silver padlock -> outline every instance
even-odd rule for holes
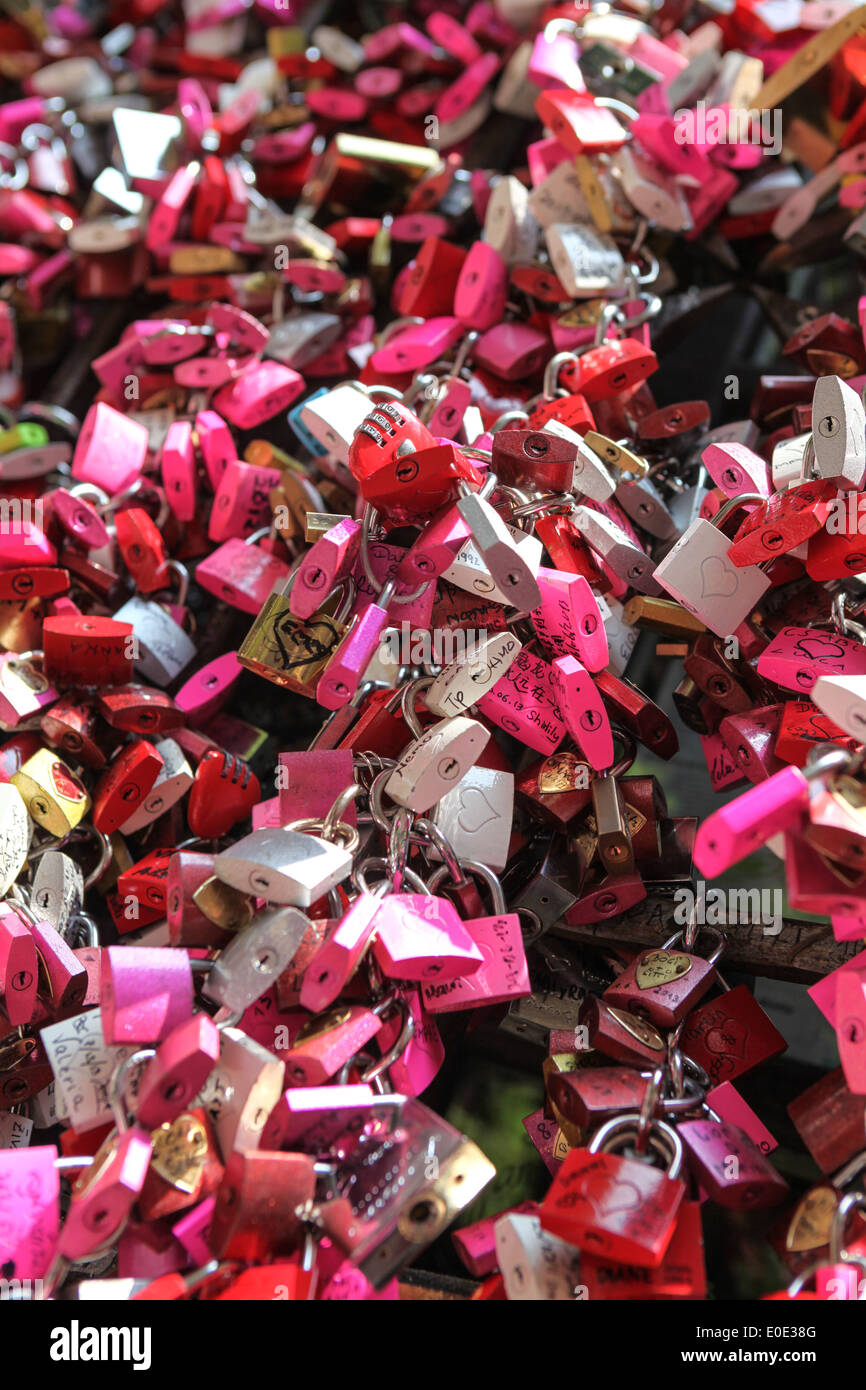
[[[511,174],[499,179],[493,189],[486,209],[483,240],[494,248],[508,265],[533,260],[538,239],[539,225],[529,207],[529,193],[522,183]]]
[[[342,846],[315,835],[284,827],[272,827],[252,832],[215,857],[214,874],[223,882],[243,892],[248,892],[272,902],[306,908],[350,875],[353,865],[352,853]]]
[[[461,715],[435,723],[410,745],[401,757],[385,785],[386,792],[398,804],[418,813],[427,811],[458,783],[470,767],[474,766],[490,739],[490,731],[477,721]]]
[[[343,323],[339,316],[319,311],[309,311],[288,316],[270,327],[268,342],[264,350],[265,357],[299,369],[320,355],[338,339],[343,330]]]
[[[581,1286],[579,1250],[542,1228],[539,1216],[521,1213],[511,1213],[498,1218],[494,1227],[497,1262],[504,1281],[506,1296],[510,1301],[575,1301],[577,1291]]]
[[[328,453],[345,465],[348,461],[348,451],[357,430],[371,411],[371,398],[356,384],[341,383],[323,395],[310,399],[301,408],[298,418]]]
[[[582,505],[578,505],[571,511],[571,519],[589,545],[617,575],[627,581],[631,587],[643,594],[659,594],[659,585],[654,576],[655,566],[649,556],[629,538],[625,531],[607,516]]]
[[[511,631],[494,634],[444,667],[426,691],[424,698],[428,708],[435,714],[445,717],[459,714],[474,704],[495,685],[508,669],[523,647]]]
[[[78,863],[60,850],[47,850],[37,861],[31,888],[31,906],[64,937],[73,917],[81,911],[84,895],[84,878]]]
[[[507,863],[514,818],[514,774],[477,765],[464,774],[457,786],[442,797],[432,810],[430,818],[450,844],[459,861],[478,861],[495,870],[502,870]],[[431,860],[440,857],[434,845],[429,852]]]
[[[575,445],[577,456],[574,462],[571,486],[571,491],[588,497],[597,502],[604,502],[613,495],[616,489],[616,480],[602,460],[577,432],[555,419],[546,422],[542,430],[567,440]]]
[[[812,408],[812,433],[815,467],[819,477],[835,481],[840,489],[861,489],[866,475],[866,411],[858,393],[838,376],[822,376],[815,383]]]
[[[208,1078],[196,1102],[206,1109],[214,1125],[221,1154],[225,1160],[234,1149],[254,1149],[258,1147],[264,1126],[271,1112],[281,1097],[284,1083],[285,1063],[234,1026],[220,1027],[220,1059]]]
[[[10,783],[1,783],[0,788],[0,898],[4,898],[20,873],[26,861],[33,827],[24,801],[16,787]]]
[[[138,671],[145,680],[161,687],[169,685],[196,656],[196,648],[186,633],[158,603],[133,596],[114,615],[115,621],[132,623],[133,634],[138,643],[139,657],[135,664]]]
[[[530,611],[541,603],[541,597],[537,580],[530,566],[520,553],[505,523],[489,502],[479,494],[467,490],[457,503],[457,510],[472,533],[473,544],[497,589],[504,594],[506,603],[522,611]]]
[[[545,235],[548,251],[554,270],[569,295],[574,298],[590,298],[606,293],[624,291],[626,284],[626,265],[616,243],[609,235],[599,232],[591,225],[554,223],[546,229]]]
[[[616,489],[616,500],[635,525],[646,531],[652,536],[662,540],[668,539],[677,533],[676,524],[659,491],[649,478],[622,481]]]
[[[728,557],[730,541],[719,528],[742,501],[763,501],[758,493],[750,493],[731,500],[720,509],[712,522],[699,518],[685,532],[656,568],[656,578],[659,584],[688,610],[700,618],[711,631],[723,637],[733,634],[770,586],[770,579],[760,567],[753,565],[743,568],[735,566]]]
[[[207,976],[201,990],[206,997],[235,1013],[241,1013],[265,993],[292,961],[310,925],[309,919],[295,908],[269,908],[258,915],[252,925],[236,935],[220,954]]]

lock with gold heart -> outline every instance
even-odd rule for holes
[[[724,950],[725,937],[716,932],[718,942],[709,959],[681,950],[672,949],[684,933],[677,933],[666,941],[662,947],[642,951],[604,993],[604,1001],[611,1006],[642,1016],[660,1028],[674,1027],[700,1000],[716,981],[715,964]]]
[[[67,834],[78,825],[91,806],[90,797],[81,781],[53,750],[42,748],[24,763],[10,780],[18,789],[33,820],[51,834],[59,838]]]

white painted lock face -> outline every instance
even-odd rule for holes
[[[866,742],[866,675],[846,676],[821,676],[813,687],[809,695],[814,704],[847,734],[861,742]]]
[[[623,617],[624,607],[616,598],[595,594],[607,636],[609,657],[607,669],[617,676],[623,675],[636,645],[639,634],[637,628],[626,623]]]
[[[61,935],[65,935],[66,929],[72,916],[80,911],[84,895],[84,883],[81,868],[69,855],[57,850],[48,850],[37,861],[31,889],[31,907],[41,918],[50,922]]]
[[[818,377],[813,395],[812,428],[816,469],[820,477],[837,481],[840,488],[860,488],[866,475],[866,411],[859,395],[838,376]]]
[[[570,441],[578,450],[573,469],[571,491],[590,497],[593,501],[602,502],[614,495],[617,484],[616,479],[599,456],[587,445],[579,434],[555,419],[550,419],[542,427],[544,431]]]
[[[137,1050],[137,1046],[118,1046],[105,1044],[100,1009],[96,1008],[43,1028],[40,1034],[55,1080],[57,1114],[68,1118],[77,1131],[85,1132],[103,1124],[112,1117],[107,1095],[113,1069]],[[128,1100],[135,1098],[136,1074],[131,1071],[126,1093]]]
[[[171,155],[176,143],[183,137],[183,126],[179,117],[156,112],[137,110],[131,107],[119,107],[113,111],[111,118],[119,163],[128,180],[158,180],[170,173]]]
[[[494,634],[443,668],[425,693],[425,702],[431,711],[443,717],[459,714],[471,706],[492,688],[508,669],[523,646],[511,632]]]
[[[2,783],[0,787],[0,899],[5,896],[23,868],[30,843],[32,826],[24,801],[16,787],[10,783]]]
[[[615,241],[609,236],[588,225],[555,223],[546,228],[545,238],[551,261],[558,277],[569,294],[575,298],[591,298],[605,291],[624,290],[626,267]]]
[[[319,50],[324,58],[344,72],[355,73],[364,61],[365,53],[362,45],[356,42],[336,27],[327,25],[318,25],[313,31],[311,37],[312,42]]]
[[[772,484],[775,492],[785,491],[788,487],[796,485],[803,480],[804,453],[810,438],[808,431],[789,439],[780,440],[773,448],[771,466]]]
[[[540,593],[535,575],[515,544],[511,532],[491,504],[476,493],[460,498],[457,504],[458,512],[471,530],[473,543],[497,588],[507,596],[505,601],[510,605],[527,612],[540,604]]]
[[[271,902],[307,907],[346,878],[352,868],[352,855],[343,847],[313,835],[278,827],[256,830],[214,858],[214,873],[219,879],[242,892],[252,893]]]
[[[731,540],[707,521],[698,518],[688,529],[656,568],[655,576],[659,584],[688,610],[700,618],[711,631],[722,637],[732,634],[751,612],[770,585],[770,578],[756,566],[741,568],[734,566],[727,555]]]
[[[527,1214],[513,1213],[499,1218],[494,1227],[497,1262],[503,1278],[507,1298],[511,1301],[574,1301],[581,1286],[579,1256],[577,1249],[542,1229],[539,1217]]]
[[[72,228],[67,239],[69,249],[79,254],[105,254],[122,250],[131,246],[141,239],[143,227],[141,221],[136,216],[120,217],[105,216],[81,223]]]
[[[34,1118],[5,1111],[0,1113],[0,1150],[22,1148],[28,1147],[34,1126]]]
[[[221,1154],[225,1158],[235,1149],[258,1148],[262,1130],[271,1112],[282,1094],[286,1063],[235,1027],[225,1027],[220,1030],[220,1058],[194,1103],[206,1109],[214,1125]]]
[[[435,723],[405,751],[385,785],[385,791],[397,803],[419,813],[427,811],[458,783],[469,768],[474,766],[490,738],[490,731],[478,722],[462,715]]]
[[[623,191],[634,209],[644,217],[664,228],[676,231],[689,230],[693,224],[686,200],[680,188],[671,180],[663,178],[649,161],[637,158],[627,145],[618,151],[611,164],[618,170]]]
[[[364,393],[351,386],[344,385],[335,388],[324,395],[305,403],[300,412],[300,421],[327,451],[341,462],[347,465],[349,448],[357,430],[370,412],[372,402]]]
[[[208,975],[202,988],[208,998],[235,1012],[242,1012],[263,995],[290,964],[310,925],[309,919],[295,908],[285,907],[267,910],[259,915],[250,927],[237,934],[221,953]]]
[[[579,504],[571,514],[573,522],[589,544],[615,572],[640,593],[658,594],[658,583],[655,578],[655,568],[649,556],[631,541],[626,532],[605,514]]]
[[[442,578],[467,592],[479,595],[494,602],[509,606],[515,601],[498,587],[473,541],[469,539],[463,545],[452,562],[443,573]],[[506,529],[520,556],[533,576],[537,575],[543,553],[543,544],[536,537],[506,524]]]
[[[110,76],[100,66],[94,57],[72,57],[41,67],[29,77],[30,85],[37,94],[46,98],[61,97],[70,105],[77,105],[84,100],[109,96],[113,90]]]
[[[315,311],[311,311],[283,319],[270,328],[268,342],[264,351],[264,356],[298,369],[311,361],[335,342],[342,332],[342,321],[337,315]]]
[[[156,603],[133,596],[113,615],[117,621],[131,623],[138,646],[138,658],[135,662],[136,667],[146,681],[161,687],[168,686],[196,655],[195,646],[180,626]]]
[[[521,261],[531,260],[534,256],[539,230],[538,224],[529,207],[529,192],[512,174],[498,180],[492,191],[486,211],[483,235],[483,240],[492,246],[508,265]]]
[[[120,827],[120,835],[127,835],[143,828],[163,814],[181,799],[192,786],[194,775],[182,749],[175,740],[168,738],[155,743],[155,748],[163,759],[163,766],[153,786],[132,817]]]
[[[455,788],[442,797],[432,812],[431,818],[451,844],[459,860],[478,860],[497,872],[507,864],[514,809],[514,774],[476,765],[465,774]],[[434,846],[429,852],[432,859],[441,859]]]

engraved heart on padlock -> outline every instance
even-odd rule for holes
[[[86,796],[85,790],[61,762],[56,761],[51,764],[50,770],[52,781],[56,792],[70,801],[79,802],[84,800]]]
[[[730,597],[735,594],[739,586],[739,581],[736,572],[718,556],[709,556],[704,558],[700,566],[701,582],[701,598],[721,598]]]
[[[640,961],[635,972],[636,985],[641,989],[648,989],[667,984],[686,975],[691,968],[692,962],[688,955],[662,950],[648,952]]]
[[[636,1185],[627,1179],[619,1180],[611,1179],[610,1173],[587,1174],[576,1196],[590,1207],[594,1218],[599,1221],[606,1221],[612,1217],[637,1210],[641,1207],[643,1200],[642,1194]]]
[[[744,1058],[748,1031],[738,1020],[730,1019],[723,1024],[712,1028],[704,1036],[704,1043],[708,1051],[717,1056],[723,1055]]]
[[[500,819],[500,814],[490,803],[482,790],[474,787],[468,787],[459,792],[460,809],[457,816],[457,825],[468,834],[474,834],[493,821]]]

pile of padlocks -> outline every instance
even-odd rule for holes
[[[106,1297],[169,1299],[398,1299],[400,1274],[448,1229],[479,1299],[705,1298],[702,1206],[778,1209],[778,1250],[794,1281],[771,1298],[857,1298],[865,1260],[866,966],[858,956],[816,987],[816,1001],[836,1026],[841,1066],[792,1104],[791,1117],[824,1179],[794,1195],[767,1156],[776,1142],[733,1084],[787,1045],[748,989],[722,978],[730,934],[697,913],[647,946],[615,948],[618,921],[649,898],[724,872],[769,844],[792,908],[829,918],[838,942],[866,940],[863,742],[866,725],[866,525],[865,298],[858,323],[832,311],[808,315],[783,336],[792,374],[763,377],[741,421],[714,428],[704,401],[657,403],[653,338],[683,245],[743,253],[774,275],[866,241],[866,6],[820,0],[584,4],[505,0],[306,10],[302,0],[118,0],[112,6],[10,4],[0,29],[0,1269],[22,1292],[63,1299],[96,1277]],[[545,1052],[545,1103],[524,1125],[552,1179],[544,1199],[459,1225],[495,1172],[480,1148],[424,1103],[446,1055],[481,1016]],[[685,662],[674,703],[707,755],[707,792],[752,783],[702,821],[670,815],[657,778],[628,774],[639,748],[675,760],[679,743],[671,717],[626,676],[640,631],[664,635]],[[237,694],[254,686],[273,711],[278,765],[257,777]],[[823,124],[786,106],[783,141],[769,142],[766,118],[810,86],[824,94]],[[574,987],[557,1022],[537,985],[552,971]],[[601,922],[608,953],[580,956]]]

